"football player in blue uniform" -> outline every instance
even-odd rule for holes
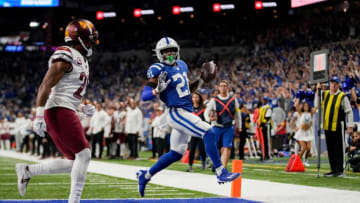
[[[193,110],[191,99],[191,90],[196,90],[199,80],[189,85],[188,76],[188,68],[186,63],[180,59],[180,47],[174,39],[168,37],[164,37],[157,42],[155,52],[160,63],[156,63],[150,66],[147,72],[147,76],[149,83],[144,88],[142,92],[142,100],[150,100],[156,95],[160,94],[160,99],[166,104],[167,108],[165,112],[164,120],[172,129],[170,140],[170,151],[160,157],[158,161],[148,170],[141,170],[137,172],[139,194],[143,197],[146,185],[155,174],[164,169],[173,163],[181,159],[187,148],[189,136],[194,136],[203,138],[206,152],[212,161],[216,171],[216,175],[219,183],[230,182],[240,177],[240,173],[230,173],[222,166],[217,149],[215,132],[208,123],[204,122],[197,116],[192,114]]]

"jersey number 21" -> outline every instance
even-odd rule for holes
[[[177,81],[180,77],[181,82],[176,85],[176,90],[180,98],[181,98],[190,94],[189,87],[188,89],[189,85],[188,82],[187,75],[184,71],[183,74],[178,73],[172,76],[173,81]],[[183,89],[181,89],[185,86],[187,86],[187,88]]]

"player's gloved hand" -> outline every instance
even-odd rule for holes
[[[44,107],[37,107],[36,110],[36,114],[35,119],[33,123],[33,131],[41,137],[45,137],[46,128],[46,124],[44,118]]]
[[[158,83],[156,88],[154,89],[158,92],[156,93],[160,93],[164,91],[167,87],[171,81],[170,79],[166,81],[167,73],[166,71],[165,71],[161,73],[158,78]]]
[[[90,104],[82,105],[84,104],[80,105],[80,111],[84,114],[89,117],[91,117],[95,112],[96,111],[95,106],[94,106]]]

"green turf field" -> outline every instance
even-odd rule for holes
[[[243,164],[243,173],[242,177],[244,178],[260,180],[264,180],[283,183],[297,184],[302,185],[323,187],[350,190],[360,191],[360,173],[354,173],[350,171],[346,171],[346,177],[339,178],[331,177],[326,178],[322,175],[330,170],[327,158],[323,157],[321,160],[320,178],[317,178],[316,158],[314,157],[309,160],[311,167],[306,168],[306,172],[290,173],[285,171],[289,158],[274,158],[273,163],[263,163],[257,160],[246,160]],[[147,160],[146,158],[151,156],[151,152],[142,152],[139,156],[144,160],[137,160],[139,161],[127,160],[112,160],[104,159],[101,161],[131,165],[146,166],[152,166],[156,160]],[[169,167],[168,169],[181,171],[185,171],[188,166],[179,162],[177,162]],[[210,169],[202,170],[195,165],[193,168],[195,173],[213,174]],[[231,169],[231,162],[228,168]]]
[[[18,193],[17,188],[17,179],[15,171],[15,163],[23,162],[25,161],[1,157],[0,158],[0,199],[67,199],[70,188],[70,174],[52,175],[36,176],[32,178],[28,186],[28,189],[25,197],[21,197]],[[132,198],[139,198],[137,190],[137,183],[136,181],[89,173],[88,173],[82,199],[101,199],[105,198],[109,199]],[[151,184],[148,184],[146,191],[146,198],[168,198],[217,197],[217,195],[198,192]]]
[[[256,160],[248,160],[243,163],[243,178],[262,180],[285,183],[331,188],[360,191],[360,173],[346,172],[346,177],[340,178],[324,178],[322,174],[329,171],[329,166],[326,158],[322,158],[321,173],[321,177],[317,179],[316,158],[310,160],[311,167],[307,168],[305,173],[293,173],[285,172],[285,168],[287,164],[288,158],[275,158],[273,163],[262,163]],[[14,168],[15,164],[24,161],[8,158],[0,157],[0,199],[66,199],[69,193],[70,183],[70,174],[58,175],[37,176],[31,179],[26,196],[23,198],[18,195],[16,183],[17,179]],[[136,181],[89,173],[88,174],[86,184],[82,198],[85,199],[108,198],[138,198],[137,187]],[[216,195],[174,188],[151,184],[146,189],[146,198],[169,198],[208,197],[216,197]],[[148,167],[152,166],[156,161],[146,159],[151,156],[151,152],[140,152],[140,160],[110,160],[105,158],[101,160],[107,162]],[[167,168],[171,170],[185,171],[188,165],[178,162]],[[201,170],[196,163],[193,167],[195,173],[213,174],[210,169]],[[229,168],[232,168],[230,163]]]

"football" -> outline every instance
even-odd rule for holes
[[[211,82],[216,76],[217,71],[217,67],[215,63],[212,61],[203,63],[201,69],[201,77],[205,83]]]

